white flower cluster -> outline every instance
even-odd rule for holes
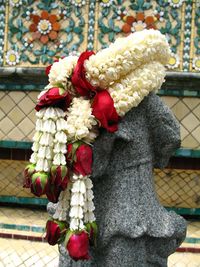
[[[114,105],[119,116],[124,116],[128,111],[134,107],[138,106],[145,96],[147,96],[151,91],[159,89],[164,81],[165,73],[165,68],[161,63],[157,62],[152,62],[144,65],[132,72],[127,75],[120,80],[109,87],[109,92],[114,101]]]
[[[72,74],[74,68],[77,62],[78,58],[77,56],[67,56],[69,57],[61,58],[58,62],[54,62],[50,70],[50,72],[48,76],[49,78],[49,83],[53,86],[55,86],[57,84],[62,84],[65,88],[67,83],[67,79],[69,79]]]
[[[49,107],[42,109],[36,113],[37,118],[36,125],[36,132],[33,138],[33,144],[32,148],[33,152],[30,159],[30,163],[36,164],[35,171],[42,171],[47,172],[51,169],[52,161],[54,165],[66,165],[66,162],[64,154],[67,152],[66,149],[67,137],[64,131],[66,128],[66,122],[64,119],[65,114],[62,110],[58,108]]]
[[[71,199],[70,204],[71,206],[69,214],[70,220],[70,229],[73,230],[80,230],[85,228],[84,224],[88,222],[92,222],[95,221],[95,217],[93,212],[95,209],[93,202],[93,198],[94,198],[92,190],[91,190],[93,186],[91,179],[87,176],[78,175],[74,174],[72,178]]]
[[[67,117],[66,130],[68,138],[70,141],[80,140],[87,137],[87,136],[91,135],[90,130],[91,130],[93,126],[97,124],[97,122],[92,114],[92,110],[90,100],[86,100],[82,97],[78,98],[73,98],[72,103],[69,109],[68,108]]]
[[[84,212],[84,221],[85,223],[92,222],[96,220],[94,213],[95,207],[93,201],[94,196],[93,193],[92,188],[93,186],[92,181],[88,176],[85,180],[86,191],[85,195]]]
[[[86,76],[87,78],[93,86],[97,86],[101,88],[108,88],[115,81],[128,74],[128,73],[149,62],[156,61],[161,62],[164,66],[168,62],[170,54],[170,48],[165,36],[160,33],[161,32],[156,30],[150,29],[152,30],[145,30],[134,33],[125,38],[119,38],[112,44],[107,48],[98,52],[96,55],[92,55],[89,59],[85,61]]]
[[[69,183],[69,184],[65,190],[60,193],[59,198],[56,209],[55,214],[54,212],[53,218],[58,220],[61,221],[66,221],[68,219],[67,216],[70,206],[70,199],[71,195],[70,193],[71,187],[71,183]]]

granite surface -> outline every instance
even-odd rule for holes
[[[120,122],[118,131],[113,134],[102,131],[101,134],[94,143],[93,175],[96,216],[99,227],[99,232],[97,242],[97,248],[91,251],[92,259],[88,262],[75,262],[69,259],[64,247],[61,246],[60,267],[80,266],[103,267],[163,267],[167,266],[167,258],[181,243],[185,239],[186,225],[184,219],[173,212],[168,212],[159,204],[154,188],[154,184],[152,171],[153,167],[163,168],[167,163],[174,150],[180,146],[180,138],[179,125],[170,110],[161,100],[157,95],[151,93],[143,100],[137,108],[133,108]]]

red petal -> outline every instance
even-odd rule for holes
[[[92,51],[86,51],[81,54],[78,60],[78,61],[71,78],[72,82],[73,85],[78,93],[83,96],[90,96],[90,92],[92,91],[96,91],[96,88],[89,83],[86,79],[85,74],[84,62],[92,55],[95,53]]]
[[[117,131],[118,127],[118,122],[120,117],[118,115],[114,106],[114,102],[110,95],[108,91],[104,90],[99,92],[98,92],[94,98],[94,100],[92,104],[92,109],[93,109],[92,113],[99,121],[101,125],[100,126],[106,129],[110,132],[114,132]]]

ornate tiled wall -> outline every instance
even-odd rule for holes
[[[200,8],[198,0],[156,0],[152,1],[130,0],[103,0],[99,1],[91,0],[64,0],[56,1],[50,0],[46,1],[42,0],[38,1],[28,0],[12,0],[8,1],[0,0],[0,16],[1,20],[0,27],[0,64],[3,66],[42,66],[52,62],[54,58],[74,53],[77,51],[81,52],[87,48],[98,50],[106,46],[120,36],[125,36],[131,32],[152,28],[160,30],[167,38],[171,46],[172,52],[171,58],[168,65],[169,69],[174,69],[180,71],[191,71],[198,72],[200,69],[200,49],[199,40],[200,36],[199,27]]]

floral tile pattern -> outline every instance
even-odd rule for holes
[[[199,71],[199,30],[198,32],[199,24],[199,7],[195,3],[196,1],[185,0],[187,1],[180,0],[174,1],[175,0],[143,1],[138,1],[104,0],[99,3],[98,22],[98,27],[96,35],[97,42],[96,49],[107,47],[109,43],[114,41],[117,36],[125,36],[131,32],[140,31],[144,29],[151,29],[151,28],[160,30],[164,34],[165,34],[170,44],[172,52],[168,67],[170,70],[193,71]],[[193,51],[193,64],[192,66],[190,52]],[[195,38],[194,43],[192,33],[195,30]]]
[[[52,63],[56,57],[60,57],[75,53],[86,49],[87,31],[87,25],[88,3],[85,1],[73,1],[74,4],[67,0],[56,1],[48,0],[50,1],[16,0],[6,1],[5,8],[6,12],[5,25],[7,35],[5,36],[4,57],[4,66],[13,66],[17,65],[24,66],[29,66],[33,65],[41,66]]]
[[[4,66],[43,66],[52,62],[58,57],[84,51],[86,48],[98,50],[107,46],[119,36],[125,36],[129,33],[151,28],[160,30],[168,39],[172,49],[171,57],[168,66],[169,70],[188,71],[198,72],[200,70],[199,21],[200,8],[198,1],[186,0],[157,0],[151,1],[129,0],[102,0],[98,1],[92,0],[59,0],[55,1],[51,0],[46,1],[42,0],[38,1],[28,0],[11,0],[0,6],[0,17],[2,22],[0,25],[0,64]]]

